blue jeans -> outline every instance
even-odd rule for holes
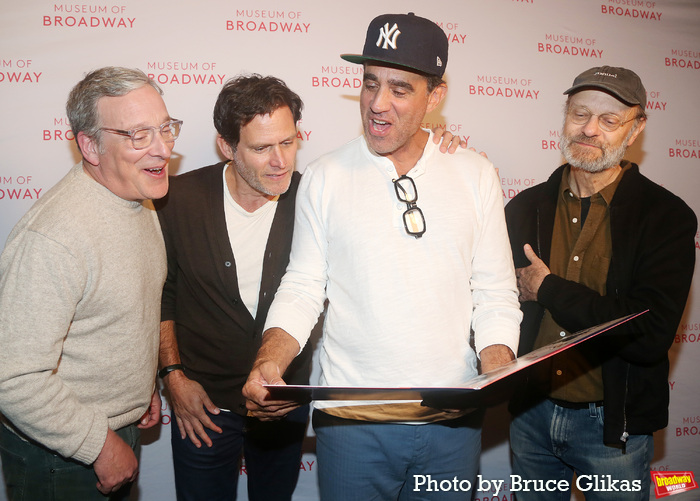
[[[223,411],[218,415],[208,414],[213,422],[224,431],[220,434],[206,430],[213,443],[211,448],[202,443],[201,448],[195,447],[189,438],[181,439],[176,422],[171,424],[171,434],[177,501],[232,501],[236,499],[238,479],[241,473],[240,466],[241,451],[244,455],[247,480],[248,497],[250,501],[287,501],[291,499],[299,474],[302,444],[305,436],[310,406],[306,405],[294,410],[283,420],[268,422],[242,416],[232,412]]]
[[[63,457],[35,442],[24,441],[0,423],[0,452],[9,501],[104,501],[108,498],[99,492],[96,486],[97,478],[92,467]],[[134,424],[115,431],[132,448],[138,457],[140,449],[140,432]],[[123,500],[128,499],[131,485],[127,485],[109,497],[110,500]]]
[[[471,499],[479,465],[482,413],[473,413],[462,418],[430,424],[413,425],[370,422],[342,419],[315,409],[313,416],[313,424],[317,439],[318,472],[320,499],[324,501],[458,500],[462,501]]]
[[[570,489],[563,489],[564,483],[555,488],[554,482],[549,482],[549,490],[544,482],[564,480],[571,486],[574,471],[577,476],[576,484],[584,493],[586,500],[645,501],[649,500],[650,478],[650,464],[653,454],[653,435],[630,435],[625,445],[611,446],[603,443],[604,407],[591,404],[587,409],[572,409],[561,407],[546,399],[514,417],[510,429],[510,441],[513,454],[513,475],[519,476],[521,480],[539,480],[540,489],[535,490],[538,484],[520,485],[521,490],[517,493],[517,485],[513,485],[518,501],[570,501]],[[613,490],[623,488],[627,483],[632,491]]]

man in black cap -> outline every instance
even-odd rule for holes
[[[692,278],[695,258],[694,239],[698,221],[684,201],[640,174],[638,166],[623,159],[626,150],[646,127],[646,92],[639,77],[629,69],[604,66],[582,72],[569,89],[560,146],[567,163],[556,170],[548,180],[519,194],[505,207],[524,319],[521,328],[520,355],[582,329],[635,312],[650,311],[606,335],[555,357],[531,374],[526,388],[511,405],[515,415],[510,429],[515,479],[545,481],[566,480],[553,489],[524,489],[525,484],[512,483],[519,501],[567,499],[574,471],[577,475],[577,483],[588,499],[648,500],[654,431],[664,428],[668,420],[668,352],[682,316]]]
[[[447,62],[448,43],[444,32],[430,20],[410,15],[381,15],[369,25],[363,55],[343,55],[343,59],[364,65],[364,83],[359,100],[365,134],[307,166],[300,182],[290,263],[268,315],[262,347],[244,390],[252,414],[267,419],[285,415],[296,403],[271,401],[263,383],[284,384],[280,376],[305,344],[312,326],[327,298],[328,304],[320,353],[321,384],[343,386],[458,386],[477,374],[477,353],[484,371],[512,360],[517,349],[518,328],[521,317],[498,177],[490,161],[474,152],[462,149],[451,155],[440,155],[429,131],[419,128],[426,114],[438,107],[448,90],[442,78]],[[423,407],[420,402],[326,401],[315,403],[314,426],[317,437],[320,493],[323,500],[420,498],[463,499],[469,495],[476,475],[480,450],[480,414]],[[474,331],[474,349],[470,345],[470,330]]]

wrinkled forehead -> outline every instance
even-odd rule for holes
[[[170,118],[162,96],[150,85],[145,85],[120,96],[103,96],[98,100],[97,109],[101,123],[106,123],[113,127],[122,128],[128,128],[159,125]]]

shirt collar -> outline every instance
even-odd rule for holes
[[[425,129],[429,134],[429,138],[421,156],[414,167],[406,175],[414,179],[424,174],[426,171],[428,160],[435,152],[438,146],[434,144],[432,131]],[[377,168],[383,173],[387,174],[392,180],[398,178],[398,174],[392,161],[386,157],[375,153],[369,146],[363,134],[362,141],[369,156]]]
[[[602,199],[605,204],[609,206],[612,201],[615,192],[625,172],[630,169],[632,164],[628,160],[623,160],[620,164],[622,168],[613,182],[609,184],[601,190],[590,197],[592,202]],[[564,200],[572,198],[579,198],[572,190],[569,181],[570,165],[567,164],[562,174],[562,180],[560,184],[560,193]]]

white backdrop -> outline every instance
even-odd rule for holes
[[[446,0],[439,2],[356,0],[345,5],[319,0],[210,0],[203,2],[168,0],[101,0],[68,2],[0,0],[0,243],[4,241],[19,217],[78,160],[63,107],[69,90],[88,70],[107,65],[139,67],[161,84],[171,115],[185,121],[170,168],[178,174],[218,161],[211,111],[223,81],[244,71],[279,76],[304,99],[306,107],[299,128],[298,170],[316,157],[361,133],[357,107],[362,68],[339,59],[340,53],[361,51],[368,22],[381,13],[413,11],[440,24],[449,36],[448,95],[445,104],[425,121],[427,128],[439,123],[489,155],[500,171],[505,203],[522,189],[545,180],[562,161],[557,146],[562,119],[563,92],[581,70],[604,64],[630,67],[641,76],[647,89],[649,122],[642,137],[628,154],[647,176],[679,195],[698,213],[700,175],[700,3],[695,0]],[[700,406],[696,381],[700,364],[700,283],[697,278],[672,353],[670,424],[656,435],[655,470],[700,470]],[[139,484],[133,498],[152,501],[175,499],[169,448],[169,410],[164,400],[162,426],[145,435]],[[483,478],[508,481],[507,412],[502,406],[488,411],[484,435]],[[295,500],[316,500],[314,443],[311,430]],[[481,501],[511,500],[509,488],[497,494],[488,488],[476,494]],[[693,491],[673,499],[699,499],[700,491]]]

